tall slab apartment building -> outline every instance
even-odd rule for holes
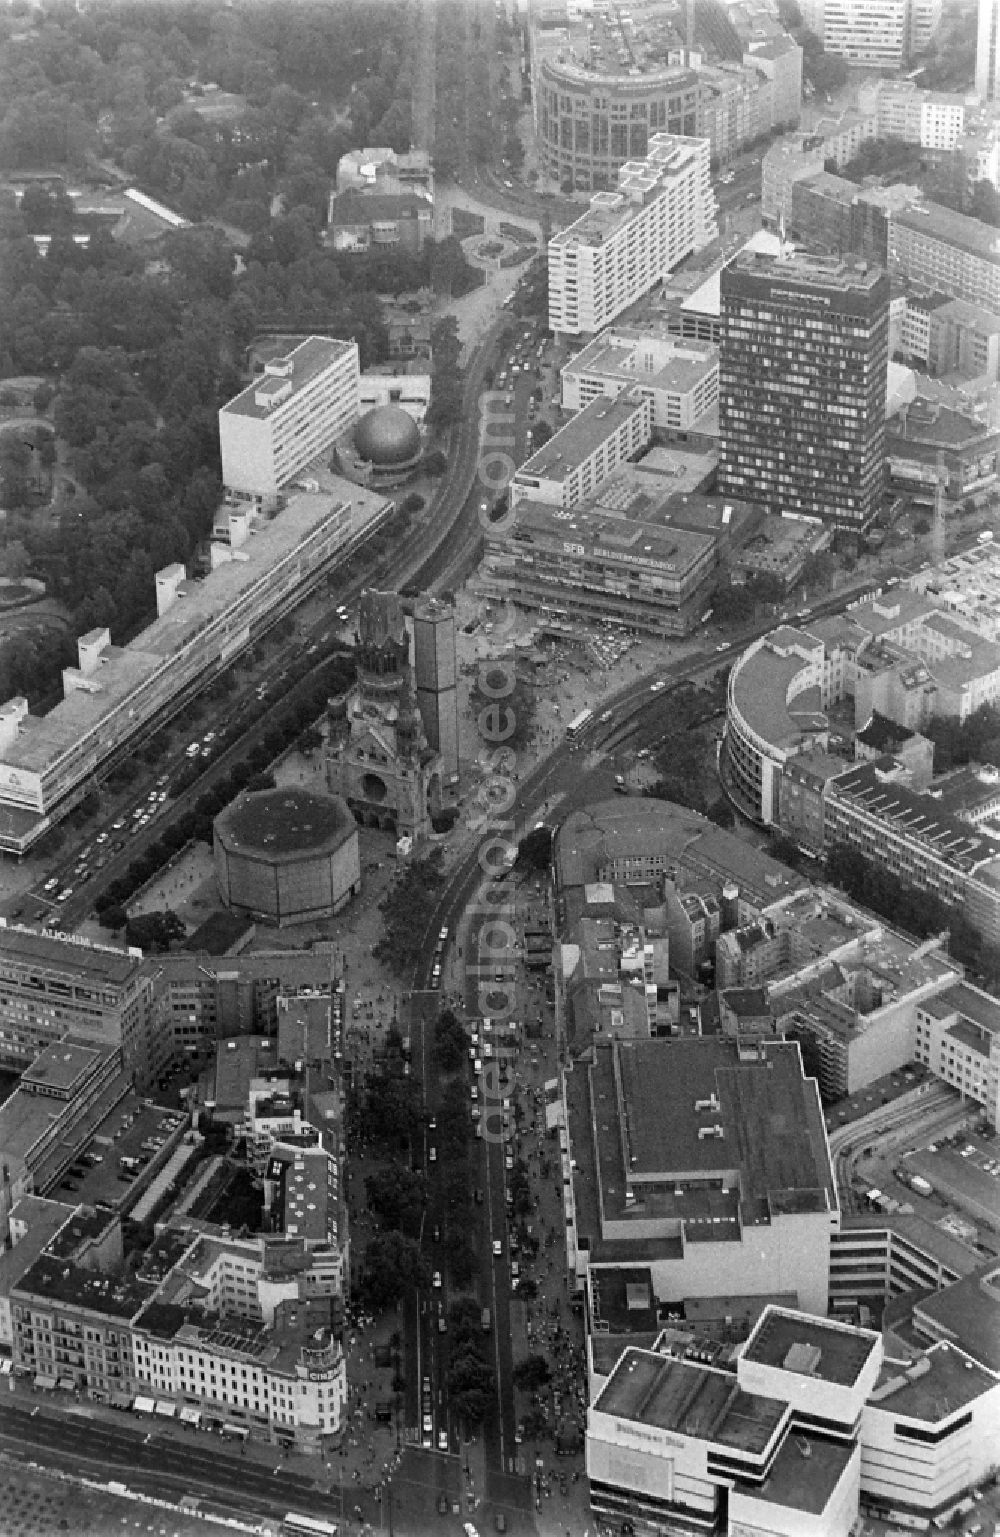
[[[718,238],[715,199],[710,180],[710,141],[663,133],[652,136],[646,159],[626,162],[619,173],[618,191],[595,193],[588,211],[550,240],[548,247],[549,324],[554,333],[594,336],[690,255]]]

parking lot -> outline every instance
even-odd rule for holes
[[[80,1155],[51,1194],[55,1199],[93,1205],[99,1202],[111,1206],[131,1202],[131,1186],[139,1181],[149,1166],[166,1159],[168,1143],[176,1141],[182,1130],[182,1117],[130,1093],[97,1127],[86,1152]]]
[[[988,1223],[995,1231],[1000,1231],[1000,1149],[995,1141],[987,1141],[980,1136],[963,1134],[959,1138],[941,1143],[932,1143],[905,1156],[903,1162],[906,1170],[925,1179],[941,1197],[957,1206],[977,1223]]]

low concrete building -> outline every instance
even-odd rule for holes
[[[512,508],[524,500],[540,501],[569,511],[596,490],[619,465],[636,456],[652,439],[653,402],[634,387],[610,400],[602,396],[591,401],[516,471],[509,487]]]

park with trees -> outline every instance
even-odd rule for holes
[[[4,661],[4,698],[21,692],[37,710],[58,695],[62,667],[73,660],[72,636],[106,625],[123,645],[155,616],[154,572],[169,563],[195,563],[220,499],[217,409],[243,386],[245,347],[259,330],[319,331],[357,339],[363,368],[388,357],[381,296],[425,287],[454,296],[478,281],[454,238],[429,242],[418,256],[398,253],[361,261],[323,247],[322,227],[338,161],[349,149],[372,142],[408,149],[419,9],[405,0],[343,0],[335,9],[307,1],[290,9],[268,0],[240,14],[197,0],[180,7],[107,0],[79,12],[67,5],[36,11],[17,0],[0,20],[0,171],[36,168],[111,185],[120,176],[194,222],[162,236],[154,252],[112,237],[106,219],[76,213],[64,181],[29,185],[20,206],[0,205],[0,378],[41,377],[33,409],[47,420],[36,452],[18,434],[0,431],[0,492],[7,515],[2,563],[39,578],[68,615],[65,641],[18,645]],[[461,396],[456,336],[440,330],[431,426],[446,430],[457,417]],[[218,116],[204,110],[218,90],[230,94],[232,112]],[[54,474],[56,438],[67,467]]]

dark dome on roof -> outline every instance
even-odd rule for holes
[[[361,459],[378,466],[406,465],[419,455],[421,446],[419,430],[411,417],[400,406],[388,405],[370,410],[360,420],[355,428],[354,439],[355,447]]]

